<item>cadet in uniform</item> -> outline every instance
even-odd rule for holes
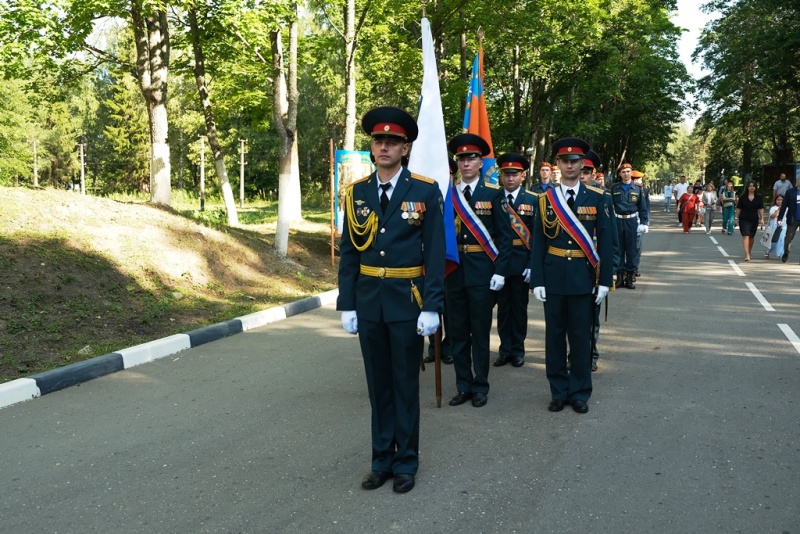
[[[617,278],[618,284],[629,289],[635,289],[635,267],[636,239],[640,226],[648,226],[648,215],[644,197],[640,188],[632,183],[632,166],[628,163],[624,163],[620,168],[619,174],[622,181],[614,183],[611,187],[611,192],[616,218],[620,249],[620,262]]]
[[[612,261],[613,237],[608,206],[600,189],[580,183],[579,178],[588,144],[579,138],[565,138],[554,143],[553,150],[562,175],[560,184],[539,197],[532,235],[532,252],[531,281],[535,298],[544,303],[545,321],[545,360],[547,377],[550,385],[551,399],[548,409],[554,412],[560,411],[569,403],[577,413],[588,413],[588,401],[592,392],[591,367],[591,330],[586,326],[591,324],[595,308],[606,296],[612,282],[613,270]],[[567,341],[569,346],[570,371],[567,370]],[[593,246],[592,235],[596,235],[597,245]]]
[[[500,170],[500,176],[507,202],[509,216],[508,221],[514,234],[510,263],[510,270],[503,287],[497,294],[498,309],[497,314],[497,327],[500,339],[499,355],[495,361],[494,366],[502,366],[509,362],[515,367],[523,367],[525,351],[524,344],[527,332],[529,294],[530,290],[530,238],[533,222],[534,210],[537,203],[537,196],[521,187],[525,173],[529,167],[527,159],[520,154],[506,153],[497,158],[496,162]]]
[[[547,188],[552,185],[552,165],[548,162],[544,161],[540,163],[539,170],[539,181],[531,187],[531,191],[538,195],[545,192]]]
[[[442,195],[434,180],[410,173],[401,163],[418,133],[416,122],[408,113],[397,108],[379,106],[365,114],[362,120],[363,131],[372,136],[371,149],[377,168],[376,172],[352,184],[345,197],[345,216],[340,253],[338,310],[342,310],[342,324],[347,333],[358,334],[364,363],[372,414],[372,469],[362,482],[362,488],[371,490],[379,487],[394,476],[393,490],[402,494],[413,488],[418,467],[420,405],[419,400],[419,374],[425,336],[433,334],[439,326],[439,315],[444,309],[444,275],[445,255]]]
[[[509,222],[506,199],[500,186],[484,182],[480,175],[483,155],[489,153],[490,148],[484,139],[474,134],[460,134],[448,142],[448,148],[457,158],[461,180],[454,186],[453,193],[456,216],[456,234],[460,264],[446,279],[446,292],[448,315],[448,327],[456,376],[457,394],[449,401],[451,406],[460,405],[471,399],[474,407],[486,405],[488,395],[489,345],[493,310],[497,291],[501,290],[508,275],[513,237]]]
[[[649,227],[648,224],[640,224],[637,229],[636,250],[634,261],[634,277],[637,278],[641,276],[639,270],[643,240],[643,235],[649,231]],[[647,214],[647,219],[649,222],[650,212],[650,200],[648,188],[644,186],[643,181],[644,173],[634,169],[631,174],[633,183],[641,188],[643,198],[644,198]]]

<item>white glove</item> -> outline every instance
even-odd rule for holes
[[[602,285],[598,285],[595,303],[599,305],[602,302],[609,292],[609,287],[607,286]]]
[[[648,233],[649,231],[649,225],[643,225],[644,227],[644,233]]]
[[[542,302],[546,302],[546,296],[545,287],[543,286],[536,286],[538,287],[534,287],[533,291],[534,297],[538,300]]]
[[[494,274],[490,280],[489,289],[495,291],[499,291],[503,288],[505,279],[504,280],[504,276]]]
[[[343,311],[341,315],[342,326],[347,333],[352,334],[357,334],[358,328],[357,316],[355,311]]]
[[[417,326],[417,333],[422,336],[429,336],[434,334],[437,330],[439,326],[439,313],[428,311],[422,311],[418,317]]]
[[[523,272],[522,275],[525,283],[529,283],[530,281],[530,268],[526,268]]]
[[[639,224],[637,227],[637,235],[641,235],[644,233],[646,233],[647,226],[642,224]]]

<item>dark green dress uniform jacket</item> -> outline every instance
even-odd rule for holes
[[[352,185],[353,205],[357,222],[362,225],[373,212],[379,219],[373,243],[361,253],[356,249],[350,235],[348,219],[345,215],[340,251],[338,310],[355,310],[358,316],[377,322],[390,322],[416,320],[421,310],[442,313],[444,308],[444,279],[445,249],[441,191],[433,180],[415,175],[404,168],[398,179],[385,214],[381,212],[376,172]],[[361,275],[359,271],[361,266],[399,268],[424,266],[427,275],[413,278],[383,278]],[[417,210],[421,223],[417,225],[409,223],[414,217],[403,218],[403,203],[417,203],[405,205],[406,210]],[[422,296],[422,309],[412,295],[412,282]],[[365,238],[356,236],[356,242],[361,247]]]
[[[592,294],[595,284],[595,273],[587,258],[568,258],[546,253],[549,246],[564,249],[580,250],[579,246],[564,229],[559,226],[557,234],[554,230],[548,230],[548,234],[555,237],[548,237],[544,235],[543,218],[550,224],[557,219],[548,199],[544,198],[545,209],[536,211],[532,236],[532,258],[531,287],[545,286],[546,295],[571,295]],[[596,229],[598,254],[601,260],[600,265],[599,284],[610,287],[612,283],[613,271],[613,229],[607,202],[602,190],[593,186],[580,185],[573,208],[577,213],[579,207],[592,207],[597,215],[583,214],[576,215],[591,237]]]
[[[487,254],[479,252],[475,253],[463,253],[460,248],[466,245],[479,245],[479,243],[466,226],[462,223],[456,237],[460,252],[460,267],[464,274],[464,287],[488,285],[492,275],[497,274],[505,277],[512,274],[522,274],[510,271],[510,254],[513,237],[509,222],[506,199],[502,187],[492,184],[486,184],[481,177],[473,183],[474,189],[471,193],[469,204],[489,233],[499,252],[494,263]],[[476,205],[490,204],[490,207],[476,208]]]
[[[524,189],[520,189],[514,202],[513,208],[520,217],[530,233],[532,232],[535,212],[538,207],[538,196],[530,191]],[[530,250],[527,245],[517,244],[512,247],[509,275],[517,275],[521,276],[524,270],[530,267]],[[514,240],[522,239],[512,227],[512,236]]]

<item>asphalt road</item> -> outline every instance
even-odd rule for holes
[[[6,533],[267,533],[386,533],[754,532],[800,533],[800,387],[800,341],[789,337],[800,333],[800,267],[796,253],[787,264],[763,260],[757,244],[750,263],[744,263],[740,235],[681,233],[674,213],[666,214],[654,200],[652,229],[647,236],[638,289],[611,292],[608,323],[602,323],[600,370],[595,375],[589,414],[547,412],[549,393],[544,372],[543,315],[541,305],[532,298],[525,367],[491,368],[489,403],[483,408],[447,406],[446,400],[455,393],[452,366],[444,366],[444,407],[436,409],[432,367],[422,375],[421,466],[413,492],[395,495],[390,484],[370,493],[359,488],[370,462],[369,406],[357,339],[341,331],[338,314],[330,306],[0,410],[0,531]]]

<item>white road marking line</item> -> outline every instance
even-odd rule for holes
[[[729,263],[737,274],[740,276],[746,276],[745,274],[739,267],[734,260],[728,260]]]
[[[721,252],[724,257],[729,257],[729,254],[725,251],[723,247],[718,245],[717,247],[720,252]]]
[[[800,339],[787,324],[778,324],[777,326],[782,330],[784,334],[787,338],[792,344],[799,354],[800,352]]]
[[[710,238],[713,244],[718,245],[718,241],[712,236]]]
[[[753,283],[746,282],[747,287],[749,288],[756,298],[762,305],[766,311],[775,311],[771,305],[763,296]]]

